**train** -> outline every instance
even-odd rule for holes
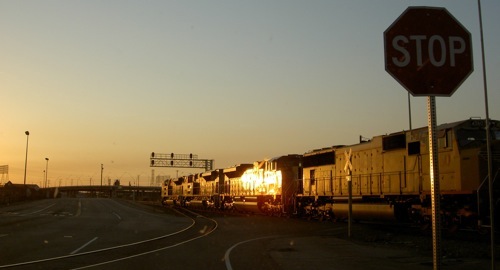
[[[285,215],[295,215],[310,218],[338,220],[347,218],[350,205],[352,218],[361,221],[376,220],[414,222],[424,225],[430,223],[432,210],[428,127],[423,127],[377,136],[367,139],[360,136],[359,143],[351,145],[336,145],[314,150],[301,154],[290,154],[272,158],[165,180],[162,184],[161,201],[165,205],[257,213],[280,216]],[[498,209],[500,188],[498,181],[500,169],[500,120],[489,120],[489,130],[484,119],[471,118],[461,121],[438,125],[436,130],[439,174],[436,178],[440,187],[440,212],[443,224],[451,226],[487,226],[490,220],[487,141],[486,130],[490,131],[491,175],[493,181],[494,209]]]

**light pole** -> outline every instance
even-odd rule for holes
[[[102,188],[102,184],[103,172],[103,164],[101,164],[101,186]]]
[[[490,130],[490,123],[488,99],[487,79],[486,68],[483,30],[481,1],[478,0],[478,9],[480,32],[482,62],[483,82],[484,91],[485,109],[485,114],[486,118],[485,123],[486,140],[488,172],[489,197],[490,223],[490,236],[491,258],[491,269],[495,269],[495,217],[495,204],[493,194],[493,188],[492,169],[492,160]]]
[[[26,178],[27,164],[28,148],[29,135],[29,131],[25,131],[26,137],[27,135],[26,148],[25,164],[24,177],[24,185],[26,185]]]
[[[45,158],[46,162],[45,178],[45,188],[49,187],[48,186],[47,184],[48,178],[48,164],[49,158]]]

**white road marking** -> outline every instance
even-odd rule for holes
[[[202,216],[200,217],[205,218],[213,221],[216,225],[214,229],[206,234],[194,237],[181,242],[153,250],[148,251],[129,256],[116,259],[99,263],[91,265],[88,265],[77,268],[73,268],[72,270],[77,270],[91,268],[98,266],[100,266],[117,262],[130,259],[133,258],[139,257],[144,255],[156,253],[160,251],[170,249],[190,242],[207,236],[213,232],[218,226],[217,222],[215,220]],[[191,225],[194,225],[194,221],[193,219],[193,224]]]
[[[121,216],[114,212],[112,213],[120,220],[122,220]]]
[[[243,244],[249,242],[254,241],[271,238],[278,237],[276,236],[265,236],[267,237],[263,237],[246,240],[235,244],[232,246],[225,252],[224,259],[226,267],[226,269],[231,270],[232,270],[232,268],[229,257],[232,250],[241,244]]]
[[[242,244],[244,244],[249,242],[261,240],[266,239],[274,238],[278,238],[287,237],[283,235],[275,235],[273,236],[268,236],[251,239],[239,242],[230,247],[225,253],[224,258],[225,263],[226,267],[227,270],[233,270],[233,269],[230,262],[230,254],[233,249]],[[336,228],[338,229],[328,230],[331,231],[339,231],[344,229],[342,228]]]
[[[38,213],[43,211],[49,208],[50,208],[56,204],[52,204],[40,210],[28,213],[26,213],[19,216],[25,216]]]
[[[37,260],[5,265],[0,265],[0,269],[15,267],[33,264],[52,261],[62,259],[84,255],[93,254],[105,251],[117,249],[124,247],[132,246],[153,241],[160,239],[166,238],[171,236],[179,234],[189,229],[195,225],[195,221],[196,220],[192,219],[192,223],[188,226],[184,228],[174,232],[161,236],[149,239],[131,243],[94,250],[83,252],[82,253],[66,255]],[[94,265],[85,266],[80,268],[74,268],[77,269],[81,269],[93,267],[99,265],[103,265],[111,263],[141,256],[176,247],[195,240],[204,237],[208,235],[215,230],[218,226],[217,222],[213,220],[216,225],[211,232],[205,235],[198,236],[179,243],[146,252],[139,254],[118,259],[111,261],[101,263]],[[87,246],[91,242],[98,238],[97,237],[86,244]],[[81,249],[86,246],[82,246]],[[79,250],[73,251],[78,252]],[[81,203],[78,204],[81,206]]]
[[[0,269],[28,265],[38,263],[46,262],[73,257],[84,255],[93,254],[105,251],[117,249],[124,247],[132,246],[165,238],[182,233],[195,225],[194,219],[190,225],[178,231],[165,235],[145,240],[127,244],[115,246],[110,247],[101,249],[88,251],[76,254],[65,255],[61,256],[25,262],[6,265],[0,265]],[[152,251],[148,253],[140,254],[141,255],[153,253],[162,250],[180,245],[188,242],[193,240],[189,240],[182,243],[176,244],[172,246]],[[204,236],[199,236],[195,239],[203,237]],[[111,263],[110,262],[106,262],[101,264]],[[133,257],[127,257],[124,259],[131,258]],[[75,251],[76,252],[79,250]]]
[[[96,237],[94,238],[79,248],[69,254],[74,254],[78,252],[84,248],[88,245],[92,243],[94,241],[98,239],[98,237]]]

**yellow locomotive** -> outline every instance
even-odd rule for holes
[[[352,185],[352,212],[354,220],[394,220],[420,222],[425,224],[430,220],[431,206],[430,197],[429,150],[427,126],[416,129],[378,136],[368,140],[362,140],[357,144],[345,146],[334,146],[311,151],[300,155],[293,154],[212,171],[166,180],[161,191],[163,204],[176,204],[184,206],[256,212],[274,215],[295,214],[317,218],[346,218],[348,207],[348,175]],[[485,120],[469,119],[462,121],[439,125],[437,129],[439,175],[435,180],[440,184],[441,207],[444,224],[459,224],[477,227],[478,221],[488,223],[489,208]],[[500,171],[500,121],[490,121],[493,180],[497,179]],[[495,201],[499,193],[498,184],[494,181]]]
[[[274,215],[280,215],[286,213],[292,213],[301,173],[301,155],[289,155],[258,161],[251,164],[240,164],[232,167],[166,180],[162,186],[162,204],[167,205],[176,205],[211,209],[234,210],[249,212],[256,212]]]
[[[352,208],[353,218],[361,220],[380,219],[412,220],[422,222],[430,219],[431,208],[430,197],[431,190],[429,169],[430,165],[429,156],[428,131],[427,127],[404,131],[387,135],[377,136],[354,145],[344,146],[336,146],[309,152],[303,155],[303,179],[299,199],[308,214],[345,218],[347,214],[348,185],[346,165],[347,157],[351,158]],[[441,208],[445,223],[467,223],[476,224],[476,220],[487,220],[488,204],[487,161],[485,121],[477,118],[463,121],[439,125],[437,131],[439,176],[435,180],[440,182]],[[500,121],[490,121],[491,138],[494,161],[492,177],[498,178],[500,146]]]

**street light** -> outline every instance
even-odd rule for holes
[[[103,164],[101,164],[101,186],[102,188],[102,184],[103,172]]]
[[[27,135],[26,148],[25,164],[24,177],[24,185],[26,185],[26,178],[27,164],[28,148],[29,135],[29,131],[25,131],[26,137]]]
[[[46,162],[45,178],[45,188],[49,187],[48,186],[47,184],[48,180],[48,164],[49,158],[45,158]]]

